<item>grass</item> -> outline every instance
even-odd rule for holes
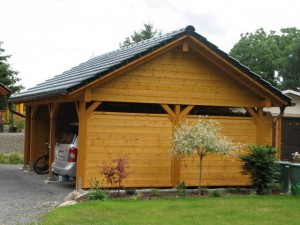
[[[0,151],[0,164],[23,164],[23,155],[16,151],[17,152],[7,153],[1,153]]]
[[[84,224],[119,225],[132,225],[136,224],[143,225],[153,225],[162,224],[166,225],[170,224],[175,225],[183,224],[218,225],[255,225],[262,224],[266,225],[299,224],[299,211],[300,207],[299,202],[299,197],[291,196],[236,196],[216,198],[205,198],[165,199],[150,200],[148,201],[124,199],[114,199],[106,201],[98,201],[86,202],[63,208],[58,208],[44,215],[40,224],[71,224],[79,225]]]

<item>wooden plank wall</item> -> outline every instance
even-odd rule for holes
[[[112,160],[122,156],[128,158],[130,167],[131,174],[124,184],[133,187],[158,187],[171,186],[171,161],[170,150],[171,146],[172,124],[168,117],[164,115],[117,113],[94,112],[92,116],[88,119],[87,134],[86,159],[86,178],[83,182],[83,187],[89,187],[89,180],[96,177],[101,181],[105,178],[100,175],[98,167],[102,165],[106,162],[112,162]]]
[[[34,153],[34,160],[45,153],[46,150],[45,145],[45,140],[46,138],[48,142],[49,140],[49,132],[50,128],[49,123],[50,122],[49,115],[48,106],[46,105],[40,105],[36,114],[36,118],[35,137],[35,149],[33,149]]]
[[[191,105],[210,105],[243,107],[248,106],[252,107],[257,105],[261,100],[259,97],[236,81],[227,74],[219,69],[214,65],[202,58],[191,50],[188,52],[184,52],[174,49],[130,71],[107,83],[101,85],[93,90],[91,96],[92,100],[99,101],[141,102],[148,103],[178,104]]]
[[[241,162],[237,158],[233,157],[225,157],[217,155],[207,155],[203,161],[203,170],[202,185],[207,186],[238,186],[251,185],[249,177],[241,174]],[[253,144],[256,143],[256,126],[252,118],[230,117],[216,117],[210,116],[209,119],[215,119],[221,123],[222,129],[222,133],[227,136],[231,137],[233,141],[243,144],[245,149],[247,148],[249,144]],[[189,186],[198,186],[199,170],[199,156],[191,157],[182,160],[181,165],[181,175],[180,180],[185,182]],[[188,119],[190,122],[198,120],[198,117],[193,116],[189,116]]]

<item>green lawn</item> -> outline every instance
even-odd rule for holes
[[[96,201],[80,203],[80,204],[63,208],[58,208],[45,215],[42,219],[41,224],[72,224],[77,225],[81,224],[122,225],[149,225],[168,224],[172,225],[181,224],[192,224],[221,225],[225,224],[232,225],[245,225],[249,224],[256,225],[282,225],[286,224],[293,225],[300,225],[300,198],[293,196],[278,196],[242,196],[214,198],[210,197],[204,198],[169,199],[147,200],[139,200],[117,199],[105,201]]]

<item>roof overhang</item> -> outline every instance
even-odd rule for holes
[[[11,92],[11,90],[7,88],[4,84],[0,83],[0,95],[5,96],[10,94]]]

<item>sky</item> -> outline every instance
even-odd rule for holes
[[[207,38],[211,42],[227,53],[240,38],[240,33],[253,32],[262,27],[267,33],[271,30],[278,31],[282,28],[293,27],[300,29],[300,0],[186,0],[111,0],[107,1],[97,0],[0,0],[0,39],[3,43],[2,47],[5,51],[5,55],[11,55],[9,62],[13,70],[18,71],[21,82],[25,88],[30,88],[83,62],[93,57],[118,49],[120,44],[125,38],[131,36],[134,31],[140,31],[145,23],[152,23],[154,27],[163,33],[167,33],[191,25],[195,26],[196,32]]]

